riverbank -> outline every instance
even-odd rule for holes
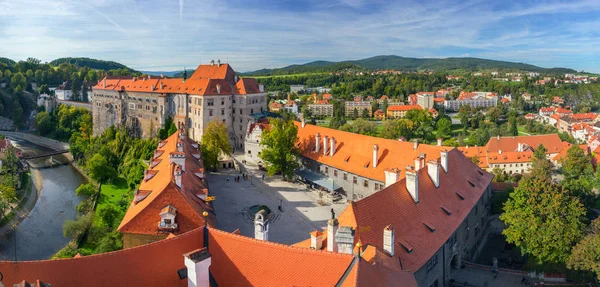
[[[23,220],[34,207],[36,203],[43,185],[43,181],[41,175],[37,169],[31,169],[29,173],[23,175],[27,177],[27,181],[22,188],[24,193],[19,202],[14,208],[14,211],[9,212],[0,222],[0,234],[4,235],[9,232]]]

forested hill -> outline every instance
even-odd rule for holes
[[[0,63],[7,64],[5,65],[11,66],[15,64],[16,63],[15,61],[8,58],[0,57]]]
[[[564,68],[544,68],[528,64],[494,60],[475,58],[410,58],[391,55],[383,55],[359,60],[338,62],[318,61],[308,63],[301,65],[293,65],[275,69],[263,69],[246,73],[248,75],[276,75],[323,72],[330,72],[342,70],[348,68],[359,68],[371,70],[384,70],[417,71],[429,70],[440,71],[454,71],[458,70],[467,71],[492,70],[514,70],[556,74],[573,73],[577,72],[576,70]]]
[[[61,64],[66,63],[74,65],[80,67],[87,67],[92,69],[108,71],[111,70],[126,70],[132,73],[138,73],[137,71],[130,68],[122,64],[112,61],[107,61],[101,60],[82,57],[73,58],[69,57],[67,58],[60,58],[52,61],[49,63],[53,66],[57,66]]]

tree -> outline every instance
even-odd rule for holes
[[[15,90],[25,91],[27,87],[27,81],[25,77],[22,73],[18,72],[19,73],[16,73],[12,76],[10,85],[14,91]]]
[[[387,113],[387,108],[388,110],[389,104],[387,98],[385,98],[382,103],[381,108],[384,112],[385,113]]]
[[[571,254],[567,262],[567,266],[572,269],[595,272],[597,277],[600,277],[600,217],[591,222],[588,233],[583,239],[574,246]]]
[[[368,110],[368,108],[367,110],[366,108],[362,110],[362,114],[361,117],[364,118],[370,118],[370,114]]]
[[[80,216],[75,220],[66,220],[63,225],[63,235],[68,238],[75,239],[79,238],[91,224],[92,222],[92,212],[84,215]]]
[[[532,254],[540,263],[548,262],[553,263],[563,263],[568,259],[572,246],[581,239],[583,226],[582,218],[585,214],[585,209],[577,198],[569,195],[562,187],[554,183],[547,178],[528,175],[521,180],[518,187],[510,195],[509,199],[504,206],[504,212],[499,218],[508,226],[503,232],[508,243],[513,243],[521,248],[522,253]]]
[[[158,136],[160,140],[164,140],[177,131],[177,128],[171,117],[168,117],[165,122],[163,126],[158,132]]]
[[[81,99],[81,91],[82,83],[80,78],[78,74],[76,72],[72,74],[71,79],[71,84],[72,100],[76,101],[80,101]]]
[[[543,144],[539,144],[537,148],[535,150],[533,154],[535,159],[546,159],[546,156],[547,150]]]
[[[2,217],[5,213],[12,203],[16,202],[17,199],[14,187],[4,185],[0,185],[0,217]]]
[[[581,199],[585,199],[586,195],[590,193],[592,188],[593,168],[591,164],[591,159],[590,155],[586,155],[585,151],[577,145],[572,145],[567,151],[567,156],[560,159],[562,167],[561,169],[564,176],[564,179],[562,183],[565,188],[570,191],[572,195],[580,196]]]
[[[444,117],[439,120],[436,125],[437,129],[437,136],[443,138],[451,137],[450,136],[452,132],[451,125],[452,125],[451,120],[446,117]]]
[[[90,175],[93,179],[97,181],[102,182],[110,181],[116,177],[116,171],[114,167],[110,165],[105,157],[98,153],[96,153],[92,158],[88,160],[86,166]]]
[[[9,187],[16,188],[19,184],[21,177],[22,166],[16,154],[16,149],[12,146],[10,146],[5,150],[4,157],[2,160],[2,169],[1,184]]]
[[[209,123],[202,137],[202,153],[203,159],[205,166],[214,170],[218,169],[219,162],[219,158],[220,154],[229,154],[232,152],[232,148],[228,140],[227,132],[227,128],[224,123],[217,118],[210,122]]]
[[[477,156],[479,155],[476,155],[472,157],[471,160],[475,165],[479,165],[480,161],[479,157]]]
[[[356,119],[357,119],[359,115],[358,109],[356,108],[354,108],[353,113],[353,117],[351,118]]]
[[[91,196],[96,193],[97,189],[94,185],[90,183],[85,183],[87,184],[81,184],[76,190],[76,194],[80,196]]]
[[[119,217],[120,213],[120,211],[116,209],[113,205],[107,205],[99,211],[99,214],[104,224],[108,227],[112,229],[115,225],[116,221]]]
[[[55,128],[56,123],[53,121],[49,113],[47,112],[40,112],[36,115],[35,120],[35,122],[36,128],[40,134],[40,135],[45,136],[51,133]]]
[[[270,122],[270,128],[264,131],[263,132],[260,144],[263,148],[259,156],[266,164],[266,167],[269,175],[274,175],[278,173],[281,173],[284,180],[288,179],[288,180],[292,179],[295,170],[298,166],[298,158],[299,152],[297,146],[298,137],[297,136],[298,130],[292,121],[284,121],[280,119],[272,119]]]

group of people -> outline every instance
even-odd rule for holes
[[[250,176],[249,174],[241,173],[241,175],[236,176],[234,179],[235,182],[240,182],[240,179],[247,180],[251,177]],[[262,178],[263,181],[265,179],[265,175],[263,174],[261,178]],[[226,181],[229,181],[229,176],[227,176]]]

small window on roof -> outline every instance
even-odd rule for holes
[[[467,180],[468,182],[471,186],[471,187],[475,187],[474,183],[469,180]]]
[[[350,156],[347,156],[344,160],[344,162],[348,162],[350,158]]]
[[[484,175],[482,171],[478,170],[477,171],[482,177]]]
[[[466,199],[465,198],[465,196],[458,192],[456,192],[456,195],[462,200]]]
[[[431,232],[435,232],[435,227],[432,225],[428,223],[424,222],[423,223]]]
[[[408,253],[410,253],[414,250],[413,249],[412,245],[411,245],[407,242],[403,240],[400,240],[399,243]]]
[[[447,207],[443,206],[441,206],[441,208],[447,215],[451,215],[452,213]]]

